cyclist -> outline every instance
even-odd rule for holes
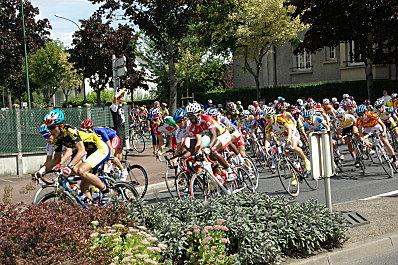
[[[102,141],[101,137],[94,133],[89,131],[76,129],[64,122],[65,119],[64,114],[61,109],[55,109],[45,116],[45,123],[54,138],[55,154],[53,163],[56,164],[55,169],[61,169],[61,166],[60,162],[69,160],[70,156],[65,155],[61,158],[62,147],[75,148],[77,152],[66,167],[62,168],[62,174],[69,175],[73,172],[82,178],[80,186],[81,191],[86,195],[88,199],[93,200],[89,188],[92,185],[99,189],[104,195],[109,191],[104,183],[95,175],[99,167],[109,159],[110,155],[110,151],[106,143]],[[83,162],[81,160],[85,155],[86,157]]]
[[[281,116],[277,115],[274,108],[266,106],[264,109],[264,116],[268,123],[265,129],[266,139],[266,149],[269,149],[271,139],[275,136],[281,141],[285,141],[288,146],[303,160],[307,172],[311,170],[311,165],[308,159],[305,155],[303,151],[299,146],[301,142],[299,133],[293,124],[288,122],[286,119]],[[291,184],[293,185],[297,185],[297,179],[294,179]]]
[[[202,110],[199,104],[195,103],[191,103],[187,105],[186,110],[187,116],[191,123],[188,130],[191,135],[195,136],[196,140],[195,149],[195,154],[199,153],[202,147],[202,134],[210,131],[211,138],[210,145],[210,149],[213,154],[222,167],[226,169],[229,179],[232,179],[233,174],[228,162],[224,158],[219,152],[224,150],[231,142],[231,136],[225,127],[216,122],[214,119],[207,115],[202,114]]]
[[[360,165],[357,159],[356,151],[354,149],[352,145],[352,136],[354,135],[358,135],[358,129],[356,125],[357,121],[354,115],[346,113],[343,108],[339,108],[336,112],[336,116],[337,120],[336,127],[337,135],[343,137],[345,144],[346,144],[351,155],[355,161],[355,166],[359,168]]]
[[[388,129],[392,131],[395,135],[395,137],[398,137],[398,128],[396,122],[398,119],[397,115],[395,114],[394,109],[393,107],[388,107],[384,106],[384,102],[383,99],[378,99],[375,103],[374,105],[376,112],[379,116]]]
[[[116,165],[116,167],[120,169],[121,175],[121,179],[123,180],[127,179],[128,173],[127,169],[125,169],[118,158],[114,156],[116,152],[116,150],[120,150],[121,148],[121,141],[116,131],[110,128],[104,127],[94,127],[94,122],[90,119],[86,119],[81,122],[81,127],[82,129],[86,129],[90,131],[92,131],[99,135],[103,141],[107,144],[110,151],[111,158],[112,156],[111,162]]]
[[[155,135],[157,138],[157,143],[158,143],[157,147],[158,153],[158,157],[162,153],[165,146],[164,139],[163,135],[168,136],[166,137],[173,135],[175,131],[176,131],[178,127],[176,123],[173,118],[174,117],[168,116],[167,116],[162,119],[162,123],[161,123],[157,126],[153,126],[153,131]],[[157,122],[154,124],[158,124]],[[174,139],[174,143],[175,145],[175,141]]]
[[[303,126],[305,131],[307,132],[307,134],[311,132],[328,131],[330,130],[330,126],[328,124],[326,119],[319,115],[315,115],[313,110],[305,110],[302,115],[304,120]],[[308,141],[308,139],[306,136],[306,140]]]
[[[340,105],[337,98],[335,97],[334,97],[331,99],[333,108],[336,110],[341,107],[340,106]]]
[[[388,100],[386,104],[387,107],[393,107],[394,109],[398,109],[398,95],[397,93],[393,93],[392,95],[391,93],[391,99]]]
[[[395,153],[386,136],[386,131],[387,129],[384,123],[376,113],[368,111],[364,105],[357,106],[356,112],[358,116],[357,124],[359,131],[359,135],[362,136],[374,132],[378,132],[381,140],[384,145],[385,149],[390,156],[394,164],[397,164]]]

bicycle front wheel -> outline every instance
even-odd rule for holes
[[[145,151],[145,140],[143,136],[143,135],[135,133],[134,133],[130,135],[130,144],[136,152],[141,153]]]
[[[142,166],[138,165],[130,165],[129,163],[126,167],[128,171],[128,179],[130,182],[136,189],[138,193],[140,198],[144,197],[147,191],[148,187],[148,176],[146,171]]]
[[[183,171],[176,175],[174,186],[175,184],[175,191],[179,199],[184,199],[190,197],[190,179],[188,174],[184,171]]]
[[[286,158],[281,158],[278,162],[277,170],[280,181],[283,187],[288,194],[295,197],[298,196],[299,192],[300,183],[299,180],[299,174],[295,169],[290,161]]]
[[[173,168],[169,168],[169,166],[166,170],[165,175],[165,181],[167,189],[172,198],[176,197],[177,196],[176,185],[177,170]]]
[[[68,192],[64,192],[60,193],[55,191],[51,191],[51,192],[44,194],[37,202],[37,204],[47,203],[51,203],[63,201],[67,202],[69,204],[74,206],[78,204],[78,203],[74,197]]]
[[[390,178],[394,177],[394,169],[390,160],[383,147],[379,145],[377,145],[376,148],[376,154],[379,161],[382,167],[388,176]]]
[[[114,182],[110,187],[110,201],[113,202],[131,202],[136,201],[139,197],[140,199],[139,194],[133,185],[127,182],[119,181]]]

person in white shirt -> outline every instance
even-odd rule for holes
[[[383,94],[382,98],[384,102],[384,104],[388,103],[386,102],[389,101],[391,98],[390,94],[389,96],[387,90],[383,90]]]
[[[120,160],[122,160],[122,151],[125,144],[126,139],[125,134],[125,118],[123,106],[125,94],[126,94],[126,89],[122,89],[114,96],[112,104],[110,107],[114,127],[113,128],[117,133],[121,141],[119,149],[116,149],[114,155]]]

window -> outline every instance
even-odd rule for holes
[[[329,47],[327,48],[328,54],[327,59],[330,60],[334,60],[338,59],[336,57],[336,48],[335,46],[333,47]]]
[[[355,50],[355,43],[354,41],[350,41],[348,44],[348,64],[351,65],[359,65],[363,64],[362,57],[362,55],[357,53]]]
[[[304,53],[296,55],[296,65],[298,70],[304,70],[311,69],[312,67],[311,57],[311,53],[309,53],[305,51]]]

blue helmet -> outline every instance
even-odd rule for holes
[[[211,116],[215,116],[220,114],[219,110],[216,108],[209,108],[206,112],[206,114]]]
[[[186,113],[185,109],[181,108],[180,108],[176,110],[173,117],[176,122],[180,122],[185,118],[186,114]]]
[[[367,109],[365,105],[360,105],[356,108],[355,112],[356,110],[356,113],[363,113],[367,111]]]
[[[44,121],[47,126],[50,125],[56,125],[64,123],[65,117],[63,111],[60,109],[54,109],[44,117]]]
[[[50,132],[46,125],[44,124],[43,124],[38,128],[38,132],[45,138],[48,138],[50,134]]]
[[[305,110],[302,115],[304,119],[305,118],[309,118],[312,117],[314,113],[313,112],[312,110]]]

